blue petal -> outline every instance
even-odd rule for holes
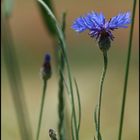
[[[84,23],[83,17],[80,17],[76,19],[73,23],[72,28],[77,32],[82,32],[86,30],[87,28],[86,24],[85,26],[85,21]]]
[[[131,23],[130,12],[126,12],[124,13],[120,13],[116,16],[112,18],[111,19],[108,24],[108,27],[106,27],[112,29],[121,28],[125,28],[128,26],[124,26]]]
[[[103,14],[101,13],[99,14],[95,12],[92,12],[87,15],[87,16],[90,20],[90,22],[91,20],[94,25],[94,27],[98,28],[99,29],[100,29],[104,26],[105,22],[105,18]]]
[[[105,18],[103,14],[101,13],[99,13],[99,14],[95,12],[90,12],[92,13],[89,13],[83,17],[80,17],[76,19],[73,23],[72,28],[77,32],[82,32],[86,30],[86,29],[93,30],[94,30],[94,29],[99,31],[104,27],[105,23]]]

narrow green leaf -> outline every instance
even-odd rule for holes
[[[65,68],[65,61],[61,50],[59,49],[57,53],[58,57],[57,58],[59,69],[58,68],[59,72],[59,77],[58,88],[59,86],[58,93],[58,115],[59,119],[58,124],[58,135],[60,140],[65,140],[65,136],[66,138],[65,134],[66,130],[65,125],[65,119],[66,119],[64,115],[65,102],[64,95],[64,82],[63,75]],[[65,27],[66,18],[63,17],[64,15],[62,14],[62,23],[61,28],[63,32],[64,35],[65,31],[65,29],[64,25]],[[61,42],[58,42],[58,45],[62,46],[60,45],[62,45]]]
[[[39,4],[39,8],[43,19],[45,25],[51,34],[52,35],[56,35],[56,29],[50,16],[47,14],[45,9],[40,5]],[[47,6],[48,4],[48,6],[51,10],[51,12],[52,10],[54,14],[54,9],[52,0],[44,0],[44,2]]]
[[[12,101],[13,99],[14,106],[16,113],[17,120],[21,137],[22,140],[31,140],[33,139],[32,135],[32,131],[29,117],[28,110],[25,98],[21,75],[18,63],[18,61],[15,50],[15,46],[11,30],[9,21],[10,17],[5,16],[2,12],[2,26],[2,48],[5,65],[7,72],[8,77],[11,90],[10,92],[12,96]]]
[[[78,128],[78,133],[79,133],[81,121],[81,106],[80,97],[78,85],[76,79],[74,79],[76,90],[77,97],[78,101],[78,105],[79,113],[78,125],[77,130]]]
[[[74,100],[73,89],[72,82],[72,78],[71,74],[72,75],[70,70],[70,66],[68,60],[66,49],[66,47],[65,38],[62,30],[59,25],[59,24],[50,8],[43,2],[45,1],[39,0],[37,1],[45,8],[47,12],[50,16],[52,20],[54,25],[55,25],[56,29],[57,36],[61,44],[60,47],[61,50],[65,60],[68,74],[69,86],[70,86],[71,100],[72,103],[71,104],[74,115],[74,123],[75,127],[74,125],[76,136],[76,140],[79,140],[78,135],[77,128],[76,124],[77,125],[76,113],[75,108]]]
[[[121,111],[120,118],[119,127],[118,140],[122,140],[123,126],[124,120],[125,108],[126,104],[127,90],[128,82],[129,74],[130,64],[132,49],[132,43],[134,28],[135,17],[136,11],[137,0],[133,0],[133,4],[132,17],[132,22],[130,30],[129,39],[128,45],[127,58],[126,63],[125,74],[123,88],[123,94],[121,106]]]
[[[3,5],[2,9],[5,16],[7,17],[11,16],[11,15],[13,8],[13,0],[3,0],[2,7]]]
[[[52,21],[52,23],[56,29],[56,33],[58,38],[59,38],[59,41],[63,44],[60,46],[62,50],[62,52],[65,52],[64,55],[66,54],[65,50],[66,46],[64,36],[62,29],[61,29],[59,24],[56,19],[53,13],[49,7],[47,6],[43,0],[38,0],[38,1],[43,7],[46,11],[50,17]]]

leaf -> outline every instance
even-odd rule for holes
[[[43,0],[39,0],[37,1],[41,4],[48,14],[49,15],[53,25],[54,25],[56,31],[57,37],[58,37],[60,42],[63,44],[61,45],[60,46],[62,50],[63,53],[64,51],[63,55],[66,55],[66,51],[65,50],[66,46],[63,32],[61,28],[54,15],[50,8],[49,8],[47,4],[46,6],[46,4]],[[66,60],[66,57],[65,58]]]
[[[74,99],[73,90],[72,82],[72,78],[71,74],[72,75],[70,70],[70,66],[68,60],[66,49],[66,47],[65,38],[62,30],[59,24],[50,8],[45,4],[43,0],[38,0],[39,3],[44,7],[51,19],[53,23],[55,28],[56,28],[56,34],[61,44],[60,47],[61,50],[66,63],[67,70],[69,83],[71,96],[71,104],[73,112],[74,123],[75,127],[74,127],[75,129],[76,137],[78,140],[77,129],[77,125],[76,127],[77,123],[75,109]]]
[[[11,15],[13,8],[13,0],[3,0],[3,4],[2,2],[3,6],[2,4],[3,8],[2,6],[3,9],[2,9],[5,16],[7,17],[11,16]]]
[[[78,133],[79,133],[81,121],[81,106],[80,97],[78,85],[76,79],[74,79],[75,84],[76,88],[76,90],[78,102],[79,115],[78,124],[78,128],[77,126]]]
[[[45,25],[49,31],[52,35],[56,35],[56,29],[50,16],[48,15],[50,14],[46,14],[46,10],[40,5],[39,4],[39,9],[40,9],[43,20],[45,24]],[[49,9],[50,8],[53,13],[54,13],[54,9],[53,5],[52,0],[44,0],[44,2],[47,6],[48,4]]]

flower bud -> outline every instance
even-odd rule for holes
[[[51,76],[52,73],[51,68],[51,62],[50,64],[51,58],[50,54],[46,54],[44,60],[44,62],[42,67],[42,71],[41,74],[42,72],[42,77],[44,80],[48,80]]]
[[[107,36],[102,36],[101,34],[101,38],[100,36],[98,43],[99,47],[103,52],[108,51],[111,45],[111,42],[109,37]]]

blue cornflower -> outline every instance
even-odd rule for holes
[[[107,46],[107,50],[110,46],[110,40],[113,40],[114,38],[114,37],[111,31],[115,30],[113,29],[123,28],[127,28],[126,24],[130,24],[131,20],[130,16],[130,12],[119,13],[118,15],[113,17],[108,21],[106,19],[102,12],[101,13],[91,12],[84,16],[82,16],[76,19],[73,23],[72,28],[77,32],[82,32],[86,30],[87,30],[91,31],[89,33],[90,36],[95,38],[100,42],[98,42],[101,49],[103,48],[102,44],[103,46],[104,44],[104,49],[106,44]],[[107,44],[108,42],[108,45]]]

